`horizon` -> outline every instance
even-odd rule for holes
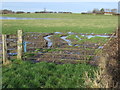
[[[100,8],[109,9],[118,9],[118,3],[116,2],[2,2],[2,10],[5,9],[11,10],[16,12],[17,11],[31,12],[42,11],[43,11],[45,7],[47,11],[60,12],[62,11],[63,13],[63,11],[66,12],[78,13],[91,11],[96,8],[97,9],[102,9]]]

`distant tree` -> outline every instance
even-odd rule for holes
[[[100,11],[103,15],[105,11],[103,7]]]
[[[26,12],[29,13],[31,12]]]
[[[87,14],[87,12],[81,12],[81,14]]]
[[[3,14],[10,14],[15,13],[11,10],[9,10],[5,9],[0,12]]]
[[[16,14],[21,14],[26,12],[21,11],[17,11]]]
[[[41,13],[37,11],[36,11],[35,13]]]
[[[2,10],[0,10],[0,14],[2,14]]]

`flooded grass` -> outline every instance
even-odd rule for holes
[[[80,33],[76,34],[72,32],[62,33],[61,32],[57,33],[31,33],[33,32],[24,34],[24,38],[23,40],[24,44],[23,45],[24,49],[24,53],[28,52],[29,53],[36,53],[36,55],[33,59],[33,56],[29,57],[29,60],[36,60],[40,59],[40,61],[43,60],[47,61],[47,59],[50,59],[50,61],[54,61],[54,57],[57,60],[65,59],[69,59],[70,60],[75,59],[72,61],[79,60],[89,60],[94,59],[86,56],[93,55],[94,56],[97,51],[102,48],[104,43],[105,43],[105,38],[107,41],[106,37],[102,37],[99,35],[92,35],[95,36],[90,38],[86,37],[89,35],[80,34],[82,35],[78,34]],[[13,55],[17,53],[14,53],[10,51],[8,54],[10,56],[15,56]],[[25,53],[24,60],[27,60],[29,55],[27,57]],[[60,48],[59,49],[58,51],[56,48]],[[62,48],[64,48],[61,51],[60,49]],[[67,50],[64,49],[65,48],[67,48]],[[71,50],[72,48],[73,50],[73,51]],[[72,56],[74,57],[69,57]],[[74,50],[75,49],[77,50]],[[77,56],[74,56],[75,55]]]
[[[35,48],[26,48],[25,52],[23,57],[24,61],[20,60],[12,59],[13,63],[7,66],[3,66],[3,88],[36,88],[34,87],[43,88],[87,88],[84,77],[86,71],[90,77],[90,78],[94,78],[93,71],[97,69],[92,62],[94,60],[98,57],[94,57],[98,50],[103,47],[102,44],[106,42],[108,39],[107,37],[99,37],[81,35],[73,35],[73,31],[75,33],[84,33],[105,34],[105,33],[109,34],[113,32],[117,25],[117,16],[92,15],[70,14],[8,14],[2,16],[13,17],[38,18],[60,18],[56,20],[2,20],[3,33],[7,34],[16,33],[17,30],[22,30],[25,32],[30,32],[51,33],[50,34],[44,34],[39,37],[39,35],[34,36],[27,37],[26,41],[31,42],[26,44],[26,47],[31,47],[35,46]],[[52,32],[55,35],[51,36],[50,37],[51,34]],[[72,41],[70,43],[66,40]],[[35,42],[39,43],[37,46]],[[64,39],[63,39],[59,37],[64,37]],[[78,63],[82,63],[83,64],[78,64]],[[39,40],[36,38],[40,38]],[[68,45],[72,44],[72,46]],[[42,62],[45,61],[47,62]],[[53,62],[55,63],[50,63]]]
[[[32,33],[27,36],[27,37],[29,36],[29,39],[27,39],[29,42],[33,39],[30,39],[32,38],[36,39],[32,41],[30,45],[26,45],[27,47],[27,49],[26,49],[28,53],[25,52],[24,59],[25,60],[33,60],[40,61],[57,62],[65,61],[66,63],[66,59],[68,61],[77,62],[79,60],[83,60],[85,61],[90,60],[94,60],[94,57],[97,52],[98,51],[102,48],[104,47],[102,46],[105,42],[102,41],[106,39],[106,37],[97,37],[101,35],[92,35],[95,36],[89,39],[87,36],[89,35],[79,34],[75,34],[71,32],[65,33],[58,32],[56,33],[42,33],[44,34],[36,33],[38,34]],[[40,46],[36,47],[37,45],[37,43],[41,43],[42,45],[42,42],[40,42],[38,41],[43,39],[38,38],[36,37],[41,37],[45,39],[45,41],[44,43],[47,42],[45,46],[47,47]],[[32,53],[34,53],[34,56],[30,56],[31,54]],[[37,40],[38,42],[36,42]],[[30,53],[30,55],[28,54]],[[95,42],[96,41],[98,42]],[[35,44],[32,44],[33,43]],[[31,36],[31,38],[30,37]]]
[[[55,32],[68,32],[85,33],[97,33],[95,34],[104,33],[112,33],[113,31],[117,26],[117,16],[112,16],[96,15],[97,16],[92,15],[88,15],[74,14],[8,14],[3,16],[19,17],[23,17],[40,18],[62,18],[58,20],[2,20],[2,27],[3,33],[15,33],[18,29],[23,30],[26,32],[50,32],[48,33]]]

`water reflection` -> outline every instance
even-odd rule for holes
[[[5,20],[29,20],[40,19],[44,19],[51,20],[58,19],[56,18],[30,18],[18,17],[0,17],[0,19]]]

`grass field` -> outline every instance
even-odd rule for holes
[[[3,88],[84,88],[88,88],[85,83],[85,75],[84,77],[85,72],[88,72],[89,76],[93,79],[94,79],[94,70],[97,70],[97,68],[93,66],[83,63],[85,64],[59,64],[42,62],[36,63],[19,60],[14,60],[13,59],[12,64],[4,66],[2,71],[3,73],[3,79],[2,77],[3,82],[2,84]],[[40,20],[2,20],[2,32],[6,34],[15,34],[17,30],[22,30],[25,32],[52,32],[67,32],[86,33],[93,33],[97,34],[108,33],[112,33],[116,28],[118,23],[117,16],[94,15],[89,15],[73,14],[7,14],[2,16],[11,17],[20,17],[39,18],[55,18],[57,19],[49,20],[44,19]],[[98,37],[89,39],[84,39],[89,42],[90,41],[94,43],[102,42],[106,42],[106,38],[103,38]],[[71,35],[71,36],[67,37],[70,39],[74,39],[79,42],[84,42],[84,40],[80,40]],[[84,37],[79,36],[79,37],[84,38]]]
[[[84,71],[89,72],[89,76],[92,77],[93,77],[93,70],[96,70],[96,68],[89,65],[83,64],[69,64],[57,65],[53,63],[49,63],[43,62],[39,63],[35,63],[19,61],[15,60],[11,65],[3,67],[3,88],[82,88],[86,87],[84,83],[85,82],[84,75]]]
[[[28,32],[55,32],[57,31],[62,32],[66,32],[71,31],[71,32],[88,33],[97,33],[95,34],[104,33],[110,33],[114,31],[116,29],[117,25],[117,16],[113,16],[97,15],[89,15],[73,14],[7,14],[2,16],[15,17],[23,17],[40,18],[56,18],[58,19],[49,20],[43,19],[45,20],[2,20],[2,32],[10,34],[10,33],[14,33],[19,29],[21,29]]]

